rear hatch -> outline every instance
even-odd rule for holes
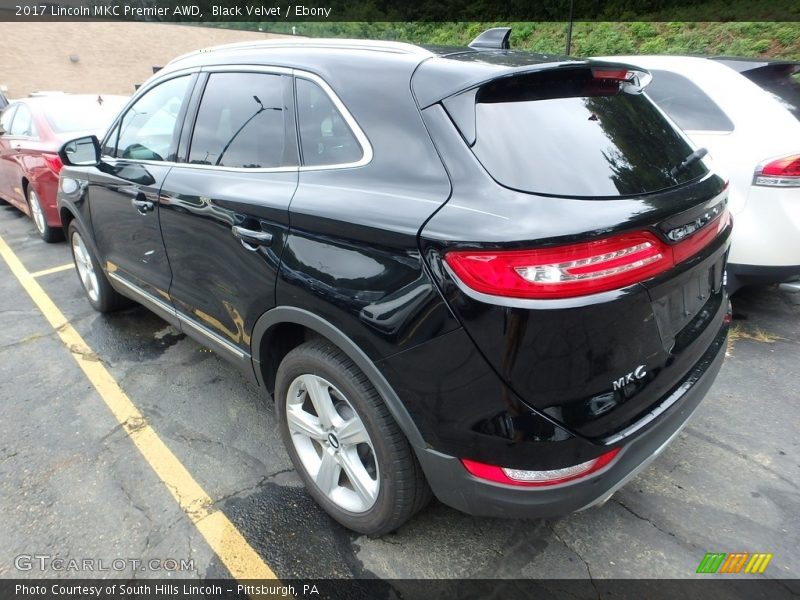
[[[730,232],[724,181],[712,173],[688,141],[641,92],[650,74],[624,65],[596,63],[573,64],[509,74],[482,82],[425,108],[423,115],[452,177],[453,197],[430,220],[421,233],[421,247],[449,303],[485,358],[525,403],[585,437],[608,443],[637,430],[668,403],[710,351],[716,351],[727,303],[722,283]]]

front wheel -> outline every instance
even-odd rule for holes
[[[98,262],[85,242],[83,232],[73,220],[68,226],[68,237],[76,270],[89,302],[95,310],[103,313],[112,311],[124,307],[129,303],[127,299],[114,290],[109,283]]]
[[[301,345],[287,354],[277,371],[275,397],[280,430],[289,455],[310,494],[326,512],[343,525],[360,533],[378,535],[393,531],[409,519],[428,502],[432,495],[412,449],[378,394],[366,377],[343,352],[325,340],[315,340]]]
[[[32,219],[39,234],[45,242],[50,243],[57,242],[63,240],[63,232],[61,228],[53,227],[47,224],[46,216],[39,197],[31,185],[29,186],[28,193],[28,201]]]

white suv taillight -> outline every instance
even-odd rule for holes
[[[800,153],[770,160],[760,165],[756,170],[754,177],[753,184],[756,185],[774,187],[800,187]]]

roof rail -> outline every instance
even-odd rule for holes
[[[262,50],[288,48],[346,49],[374,51],[401,54],[412,54],[430,56],[430,52],[419,46],[401,42],[370,40],[360,40],[332,38],[310,38],[288,36],[274,39],[238,42],[205,48],[187,53],[174,58],[169,64],[173,64],[201,53],[218,52],[228,52],[240,50]]]
[[[469,47],[477,50],[484,49],[510,49],[510,44],[509,40],[511,32],[511,27],[498,27],[486,30],[477,36],[469,45]]]

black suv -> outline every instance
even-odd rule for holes
[[[401,43],[333,40],[268,41],[211,48],[177,58],[141,87],[104,138],[77,139],[63,146],[59,206],[80,277],[92,306],[105,313],[133,299],[235,363],[273,397],[285,446],[313,498],[334,518],[356,531],[378,535],[395,529],[421,508],[432,496],[467,513],[496,516],[543,516],[568,513],[603,501],[652,459],[681,429],[711,385],[723,360],[730,311],[723,280],[731,227],[726,207],[727,185],[641,91],[651,76],[633,67],[507,50],[508,31],[489,31],[468,48],[425,48]]]

